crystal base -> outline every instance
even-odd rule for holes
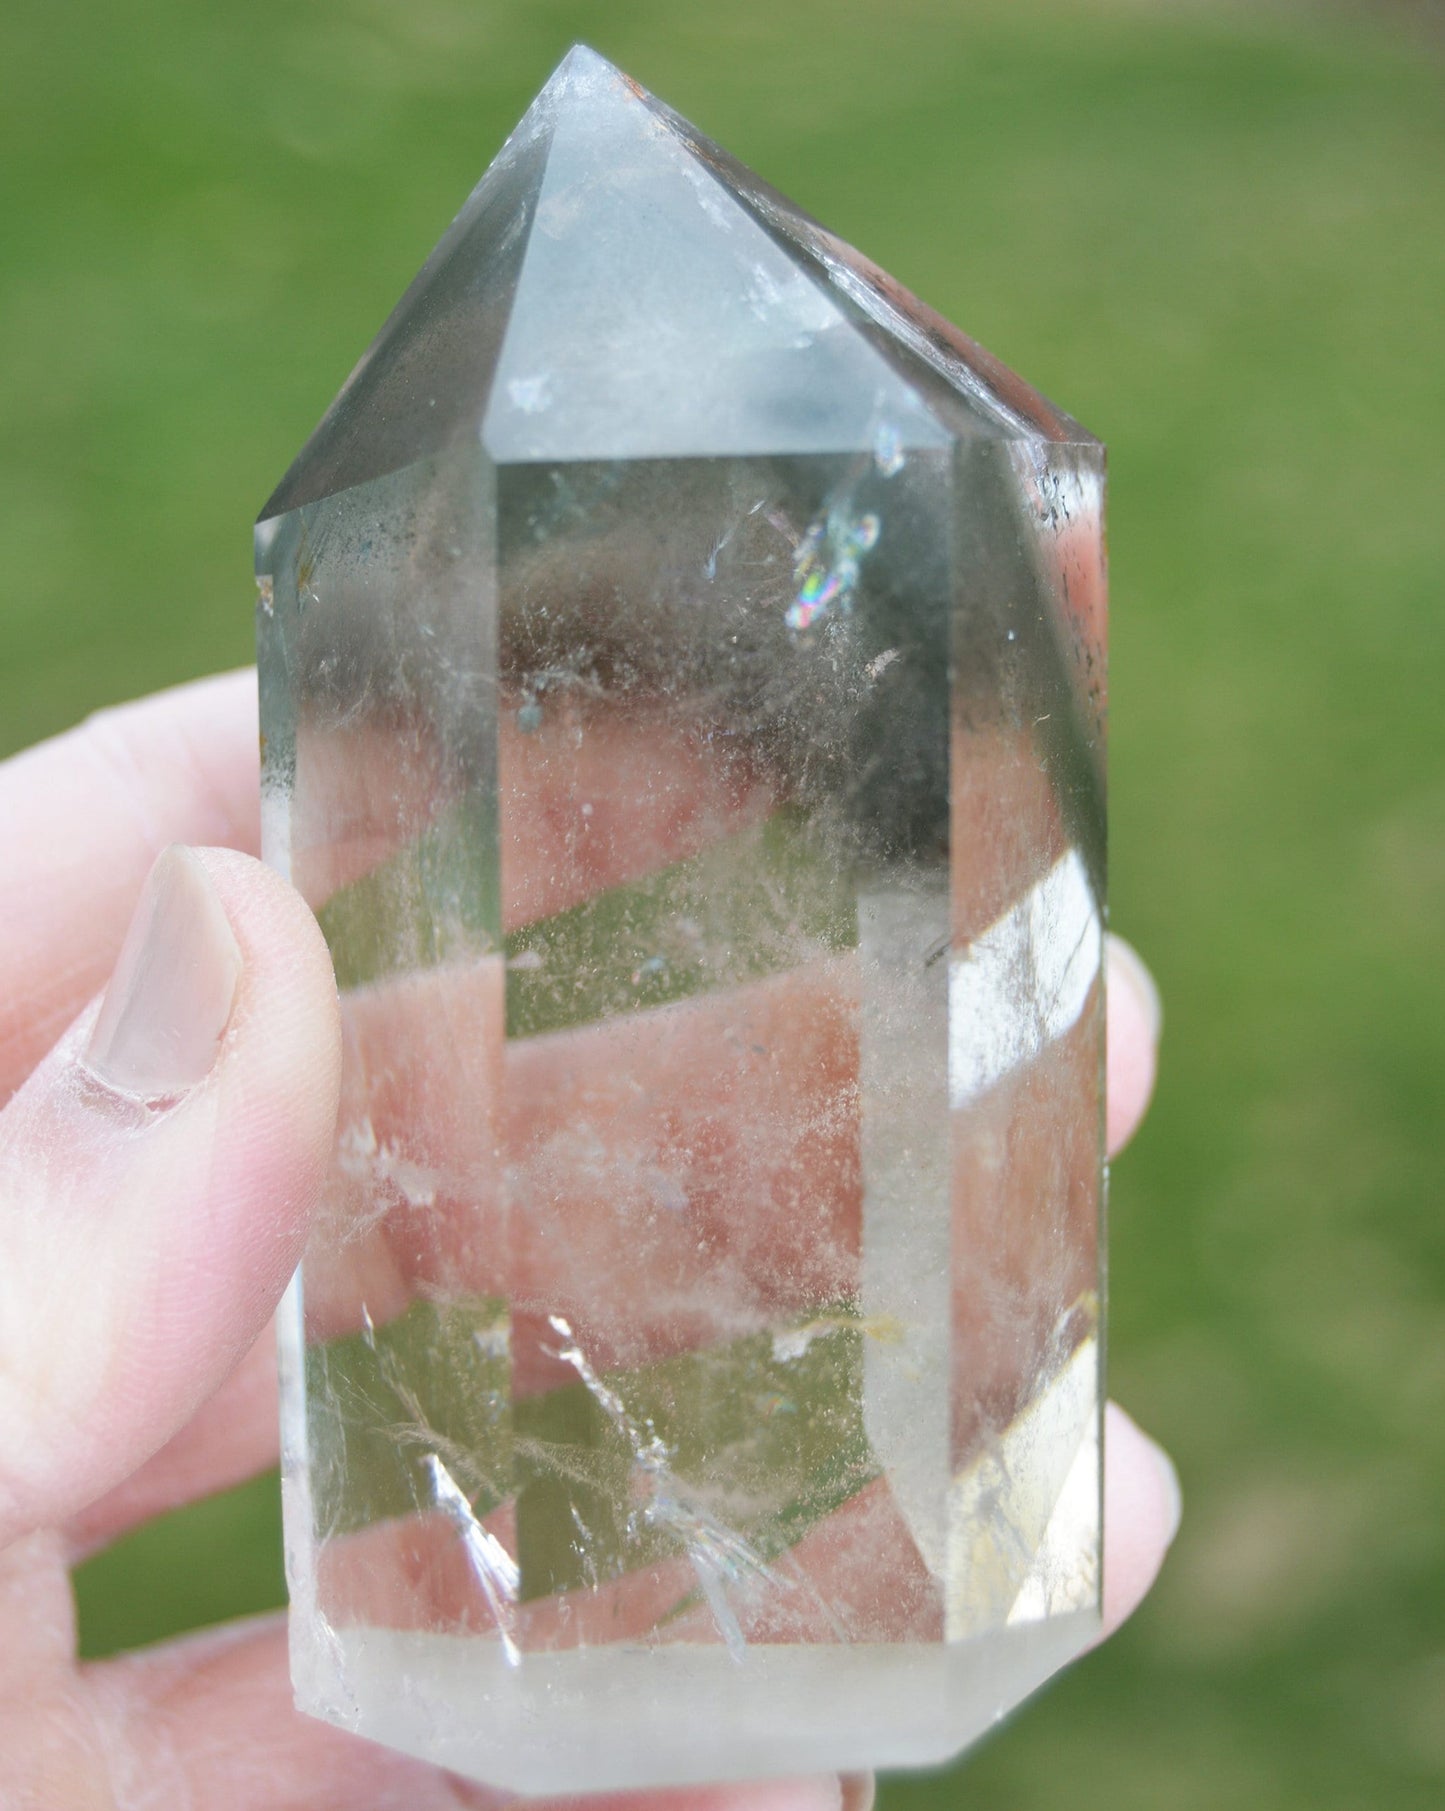
[[[299,1708],[453,1771],[531,1796],[570,1793],[604,1782],[612,1790],[824,1772],[938,1766],[981,1735],[1098,1635],[1097,1617],[1082,1613],[1009,1629],[943,1651],[906,1646],[758,1649],[741,1671],[724,1651],[700,1646],[670,1649],[665,1658],[643,1649],[546,1656],[529,1662],[521,1682],[497,1651],[465,1638],[373,1630],[347,1636],[338,1656],[298,1655],[296,1671]]]

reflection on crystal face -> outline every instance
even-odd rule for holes
[[[266,852],[317,909],[341,985],[346,1060],[334,1166],[283,1330],[284,1453],[294,1676],[303,1708],[479,1778],[545,1791],[932,1761],[953,1752],[1088,1641],[1097,1612],[1102,806],[1102,451],[1086,434],[593,55],[575,51],[546,88],[280,487],[258,527]]]

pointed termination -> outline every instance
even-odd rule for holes
[[[825,453],[866,449],[880,437],[907,450],[978,436],[1087,442],[1091,437],[593,51],[578,45],[564,59],[464,206],[262,513],[262,520],[399,468],[478,431],[498,464],[544,460]]]

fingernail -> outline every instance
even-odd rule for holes
[[[876,1796],[876,1780],[872,1772],[841,1775],[841,1811],[872,1811]]]
[[[242,966],[241,954],[223,908],[202,862],[191,849],[176,844],[162,853],[151,870],[104,997],[84,1058],[89,1069],[111,1088],[145,1098],[175,1095],[197,1084],[212,1067],[233,1006]]]
[[[1108,938],[1112,966],[1121,973],[1125,982],[1135,994],[1156,1043],[1162,1031],[1163,1015],[1162,1000],[1158,986],[1152,974],[1133,946],[1112,931]]]

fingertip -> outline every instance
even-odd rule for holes
[[[1105,1438],[1103,1634],[1111,1634],[1138,1606],[1152,1586],[1181,1524],[1182,1494],[1178,1473],[1168,1453],[1141,1430],[1125,1411],[1111,1401],[1106,1409]]]
[[[1156,1082],[1158,1043],[1162,1027],[1162,1002],[1156,982],[1134,948],[1112,932],[1107,936],[1107,1143],[1111,1155],[1119,1151],[1135,1133],[1148,1107]]]
[[[235,1305],[236,1358],[248,1348],[271,1313],[299,1257],[331,1155],[340,1083],[341,1047],[339,1004],[330,956],[316,920],[300,896],[281,876],[251,857],[227,849],[203,848],[193,852],[208,874],[242,952],[241,978],[217,1064],[193,1103],[209,1143],[209,1187],[186,1241],[194,1266],[224,1267]],[[174,1273],[184,1286],[184,1265]]]
[[[339,1010],[330,959],[317,925],[299,895],[260,862],[225,849],[169,850],[143,894],[120,966],[103,1003],[85,1012],[0,1115],[0,1296],[0,1535],[70,1519],[165,1444],[233,1369],[264,1328],[301,1254],[334,1139],[340,1064]]]
[[[876,1800],[876,1778],[872,1772],[862,1772],[842,1776],[840,1781],[841,1793],[841,1811],[872,1811]]]
[[[1118,934],[1110,932],[1107,937],[1111,962],[1116,972],[1111,972],[1111,980],[1115,979],[1132,993],[1151,1041],[1157,1043],[1162,1032],[1163,1020],[1163,1004],[1158,985],[1152,973],[1134,946]]]
[[[225,1044],[246,1043],[246,1062],[257,1064],[262,1074],[248,1082],[248,1092],[270,1082],[277,1102],[291,1110],[304,1106],[329,1135],[334,1125],[341,1070],[340,1005],[330,954],[318,923],[299,893],[280,875],[256,859],[229,849],[201,848],[190,851],[209,876],[243,954],[242,972]],[[222,1049],[223,1063],[233,1060],[232,1050]]]

